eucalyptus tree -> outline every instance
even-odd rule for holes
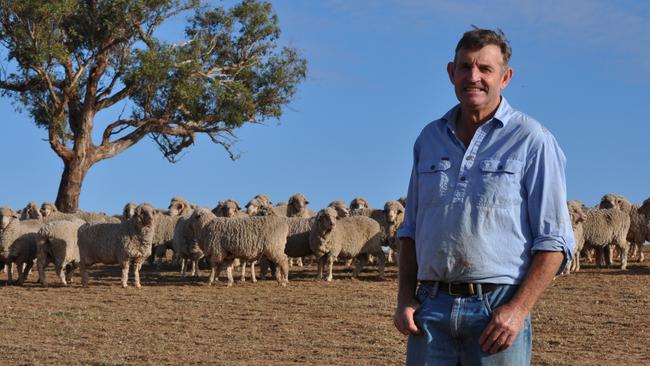
[[[0,0],[0,41],[5,50],[6,62],[0,73],[0,89],[4,95],[14,98],[17,109],[27,111],[34,123],[45,130],[52,150],[62,159],[64,167],[55,204],[63,212],[78,209],[82,184],[89,169],[98,162],[115,156],[147,137],[153,139],[167,160],[175,162],[180,152],[192,145],[200,134],[208,136],[212,142],[223,147],[232,160],[239,156],[232,151],[237,139],[235,131],[246,124],[260,123],[269,118],[280,118],[283,108],[295,94],[297,85],[306,77],[306,61],[296,49],[279,45],[280,29],[278,19],[269,3],[253,0],[245,0],[229,8],[221,6],[212,7],[194,0]],[[181,43],[164,40],[156,31],[168,20],[184,16],[186,21]],[[100,126],[94,122],[97,113],[113,106],[124,103],[123,112],[111,117],[110,122]]]

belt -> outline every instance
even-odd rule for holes
[[[495,290],[502,285],[491,283],[450,283],[439,281],[420,281],[421,284],[426,285],[432,286],[438,284],[438,292],[446,293],[452,296],[464,297],[473,296],[478,294],[478,288],[477,284],[481,286],[481,292],[484,294]]]

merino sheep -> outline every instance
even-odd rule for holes
[[[405,209],[406,207],[406,202],[407,198],[408,197],[402,196],[396,200],[404,207]]]
[[[575,246],[572,260],[570,265],[566,267],[565,274],[569,274],[571,272],[579,272],[580,268],[580,253],[583,249],[585,240],[583,224],[587,217],[584,213],[583,208],[584,205],[579,200],[571,200],[567,204],[572,226],[575,242]]]
[[[121,264],[122,271],[121,282],[122,287],[127,287],[129,265],[133,262],[135,286],[139,288],[141,286],[139,272],[142,264],[151,253],[154,234],[156,211],[150,204],[140,204],[136,209],[135,216],[121,223],[92,223],[85,224],[79,228],[78,241],[80,260],[80,269],[83,287],[88,287],[88,267],[96,263],[111,264]]]
[[[290,261],[293,258],[303,258],[313,255],[309,242],[309,238],[311,230],[315,221],[313,218],[286,217],[288,218],[283,218],[286,222],[288,226],[288,233],[284,252],[288,256]],[[267,259],[262,259],[260,262],[260,270],[263,278],[265,278],[269,267],[271,268],[272,272],[275,272],[275,267]]]
[[[43,223],[39,220],[19,220],[19,215],[10,208],[0,207],[0,260],[5,264],[8,278],[7,284],[13,284],[13,272],[12,263],[15,263],[18,273],[18,284],[22,284],[25,280],[34,263],[36,256],[36,234]]]
[[[392,262],[393,253],[399,253],[399,240],[397,237],[397,231],[401,225],[404,219],[404,212],[405,210],[402,204],[397,201],[387,201],[384,206],[384,219],[386,227],[382,226],[385,238],[390,249],[388,255],[388,261]]]
[[[233,281],[232,274],[232,263],[235,258],[247,261],[253,261],[265,257],[280,267],[277,279],[280,284],[285,285],[288,281],[288,259],[284,251],[288,230],[288,225],[282,218],[274,216],[259,216],[239,218],[214,218],[213,214],[206,209],[196,209],[190,218],[192,231],[198,240],[199,246],[209,261],[211,269],[209,284],[214,282],[215,277],[223,266],[227,266],[228,286],[232,285]]]
[[[627,239],[630,243],[632,252],[630,253],[630,257],[638,256],[638,261],[641,262],[644,260],[643,245],[646,240],[650,240],[649,219],[644,213],[640,211],[640,205],[633,204],[624,197],[620,195],[610,193],[603,196],[599,205],[599,208],[607,209],[610,208],[616,208],[625,212],[630,216],[630,227],[627,235]]]
[[[54,221],[43,225],[38,232],[37,245],[37,262],[40,286],[45,286],[46,282],[44,269],[50,263],[54,263],[56,273],[60,279],[62,284],[65,285],[72,282],[72,275],[79,262],[78,231],[79,227],[86,223],[79,219],[74,221]]]
[[[135,210],[137,206],[134,202],[129,202],[124,206],[122,216],[121,218],[123,222],[129,219],[135,215]]]
[[[369,207],[369,205],[368,201],[364,198],[360,197],[356,197],[351,201],[349,206],[350,210],[355,210]]]
[[[43,217],[36,202],[29,202],[27,206],[21,210],[20,220],[31,220],[29,219],[39,220],[43,218]]]
[[[54,204],[50,202],[43,202],[40,208],[40,211],[42,215],[42,217],[46,217],[50,215],[53,212],[58,212],[58,210]]]
[[[117,219],[119,218],[112,217],[103,212],[96,212],[78,211],[74,213],[67,213],[61,212],[56,209],[56,206],[48,202],[46,202],[41,205],[40,211],[42,215],[44,223],[63,220],[72,221],[76,219],[80,219],[86,222],[99,222],[118,223],[122,220]]]
[[[195,206],[183,198],[181,197],[173,197],[170,202],[169,208],[169,215],[174,216],[187,216],[191,215]]]
[[[302,193],[295,193],[290,197],[288,202],[286,216],[289,217],[298,217],[307,218],[315,216],[314,212],[308,208],[309,201],[307,199]]]
[[[383,234],[379,223],[365,216],[355,216],[338,219],[336,211],[332,208],[325,208],[318,212],[310,234],[310,247],[315,255],[319,259],[318,266],[318,278],[322,280],[325,263],[329,263],[329,269],[327,281],[331,281],[333,277],[332,272],[333,263],[339,257],[359,259],[353,273],[355,279],[367,261],[367,255],[372,254],[378,258],[379,266],[379,278],[384,279],[385,254],[382,249]]]
[[[585,213],[583,208],[583,212],[585,215],[585,219],[583,223],[584,241],[585,247],[593,247],[597,250],[596,266],[599,268],[604,249],[609,245],[615,245],[620,249],[621,255],[621,269],[626,270],[629,245],[626,239],[630,224],[630,219],[629,215],[622,211],[617,209],[587,209]]]
[[[184,277],[186,273],[187,262],[191,263],[191,276],[196,277],[198,276],[198,261],[204,257],[203,251],[199,247],[197,240],[190,225],[191,223],[190,219],[193,215],[180,217],[175,227],[172,244],[176,258],[181,262],[180,275]],[[206,211],[210,213],[205,215],[211,218],[215,218],[214,214],[209,210],[201,208],[197,208],[196,210]]]

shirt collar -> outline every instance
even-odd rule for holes
[[[509,104],[504,96],[501,96],[501,101],[498,108],[493,117],[493,119],[500,122],[503,128],[509,121],[513,114],[514,110]],[[460,104],[457,104],[444,115],[441,119],[447,123],[450,129],[455,130],[456,120]]]

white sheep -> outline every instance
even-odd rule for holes
[[[364,208],[368,208],[369,207],[369,203],[368,202],[365,198],[361,197],[355,197],[350,203],[349,207],[351,211]]]
[[[337,200],[329,203],[327,207],[330,207],[335,209],[339,218],[348,217],[350,216],[350,211],[349,209],[343,200]]]
[[[12,263],[16,264],[18,279],[18,284],[22,284],[25,280],[34,263],[36,256],[36,234],[42,225],[41,220],[19,220],[19,215],[10,208],[0,207],[0,260],[5,264],[8,277],[8,284],[13,284],[13,270]]]
[[[599,208],[607,209],[610,208],[617,208],[627,213],[630,217],[630,227],[627,235],[627,239],[631,245],[631,250],[630,257],[638,256],[638,261],[641,262],[644,260],[643,245],[646,240],[650,240],[650,236],[649,219],[644,213],[640,211],[640,205],[633,204],[624,197],[620,195],[610,193],[603,196],[599,205]]]
[[[37,264],[39,276],[39,281],[42,287],[46,285],[45,270],[49,263],[54,263],[56,273],[60,279],[62,284],[65,285],[72,282],[72,275],[74,270],[79,264],[78,228],[85,223],[82,219],[72,221],[54,221],[43,225],[38,232],[37,245]]]
[[[399,252],[399,245],[400,241],[397,237],[397,231],[400,227],[404,219],[404,212],[405,210],[402,204],[398,201],[387,201],[384,206],[383,215],[384,213],[384,227],[380,221],[385,238],[390,249],[388,253],[388,261],[392,263],[393,256]]]
[[[190,225],[190,216],[180,216],[175,228],[172,243],[175,256],[180,263],[180,275],[184,277],[186,273],[186,267],[189,262],[191,265],[191,276],[196,277],[198,276],[198,261],[205,256],[204,255],[198,244]],[[200,209],[208,211],[212,218],[217,217],[206,209]]]
[[[235,258],[247,261],[252,261],[265,257],[276,264],[280,268],[277,279],[280,284],[285,285],[288,281],[288,258],[284,252],[288,229],[288,225],[282,218],[274,216],[258,216],[239,218],[225,218],[215,217],[208,209],[196,209],[190,218],[192,231],[197,239],[199,246],[207,258],[211,268],[209,284],[214,282],[215,277],[223,266],[227,266],[228,286],[232,285],[233,281],[232,274],[232,263]]]
[[[617,209],[587,209],[583,207],[583,212],[585,215],[585,219],[583,223],[584,241],[585,248],[591,247],[595,248],[597,253],[596,265],[599,269],[604,249],[609,245],[615,245],[620,249],[621,255],[621,269],[626,269],[627,263],[627,256],[629,248],[629,244],[626,239],[630,224],[630,219],[629,215],[622,211]]]
[[[38,220],[42,219],[43,217],[36,202],[29,202],[27,206],[20,211],[20,219],[23,220],[27,220],[31,219]]]
[[[217,206],[211,212],[217,217],[224,217],[228,218],[241,217],[248,217],[247,213],[243,212],[237,202],[233,199],[228,199],[224,201],[219,201]],[[241,265],[241,282],[245,282],[246,274],[246,269],[250,264],[252,282],[257,282],[255,270],[256,261],[250,262],[244,261],[242,262],[236,259],[234,266]],[[272,207],[267,205],[263,205],[257,209],[256,216],[263,216],[267,215],[269,210],[272,211]],[[276,215],[274,211],[272,215]]]
[[[128,272],[130,264],[134,264],[134,277],[135,287],[141,287],[139,272],[142,264],[151,253],[155,226],[156,210],[150,205],[145,203],[138,206],[134,217],[120,223],[92,223],[85,224],[79,228],[78,242],[80,258],[80,269],[83,287],[88,287],[88,267],[96,263],[111,264],[120,264],[122,269],[121,283],[122,287],[127,287]]]
[[[318,278],[322,280],[324,264],[329,263],[329,269],[327,281],[331,281],[333,277],[332,272],[333,263],[338,258],[359,258],[353,273],[355,279],[367,261],[367,255],[371,254],[379,259],[379,278],[384,279],[385,254],[382,249],[383,236],[381,228],[378,222],[365,216],[354,216],[338,219],[336,210],[332,208],[325,208],[318,212],[310,234],[310,247],[318,260]]]
[[[575,244],[573,255],[570,265],[567,266],[564,273],[568,274],[571,272],[580,272],[580,255],[585,243],[584,228],[583,224],[586,219],[586,216],[583,209],[584,205],[579,200],[573,200],[566,203],[567,204],[572,226]]]
[[[309,202],[305,196],[301,193],[295,193],[288,200],[286,216],[289,217],[298,217],[307,218],[315,216],[315,212],[309,209],[308,206]]]

